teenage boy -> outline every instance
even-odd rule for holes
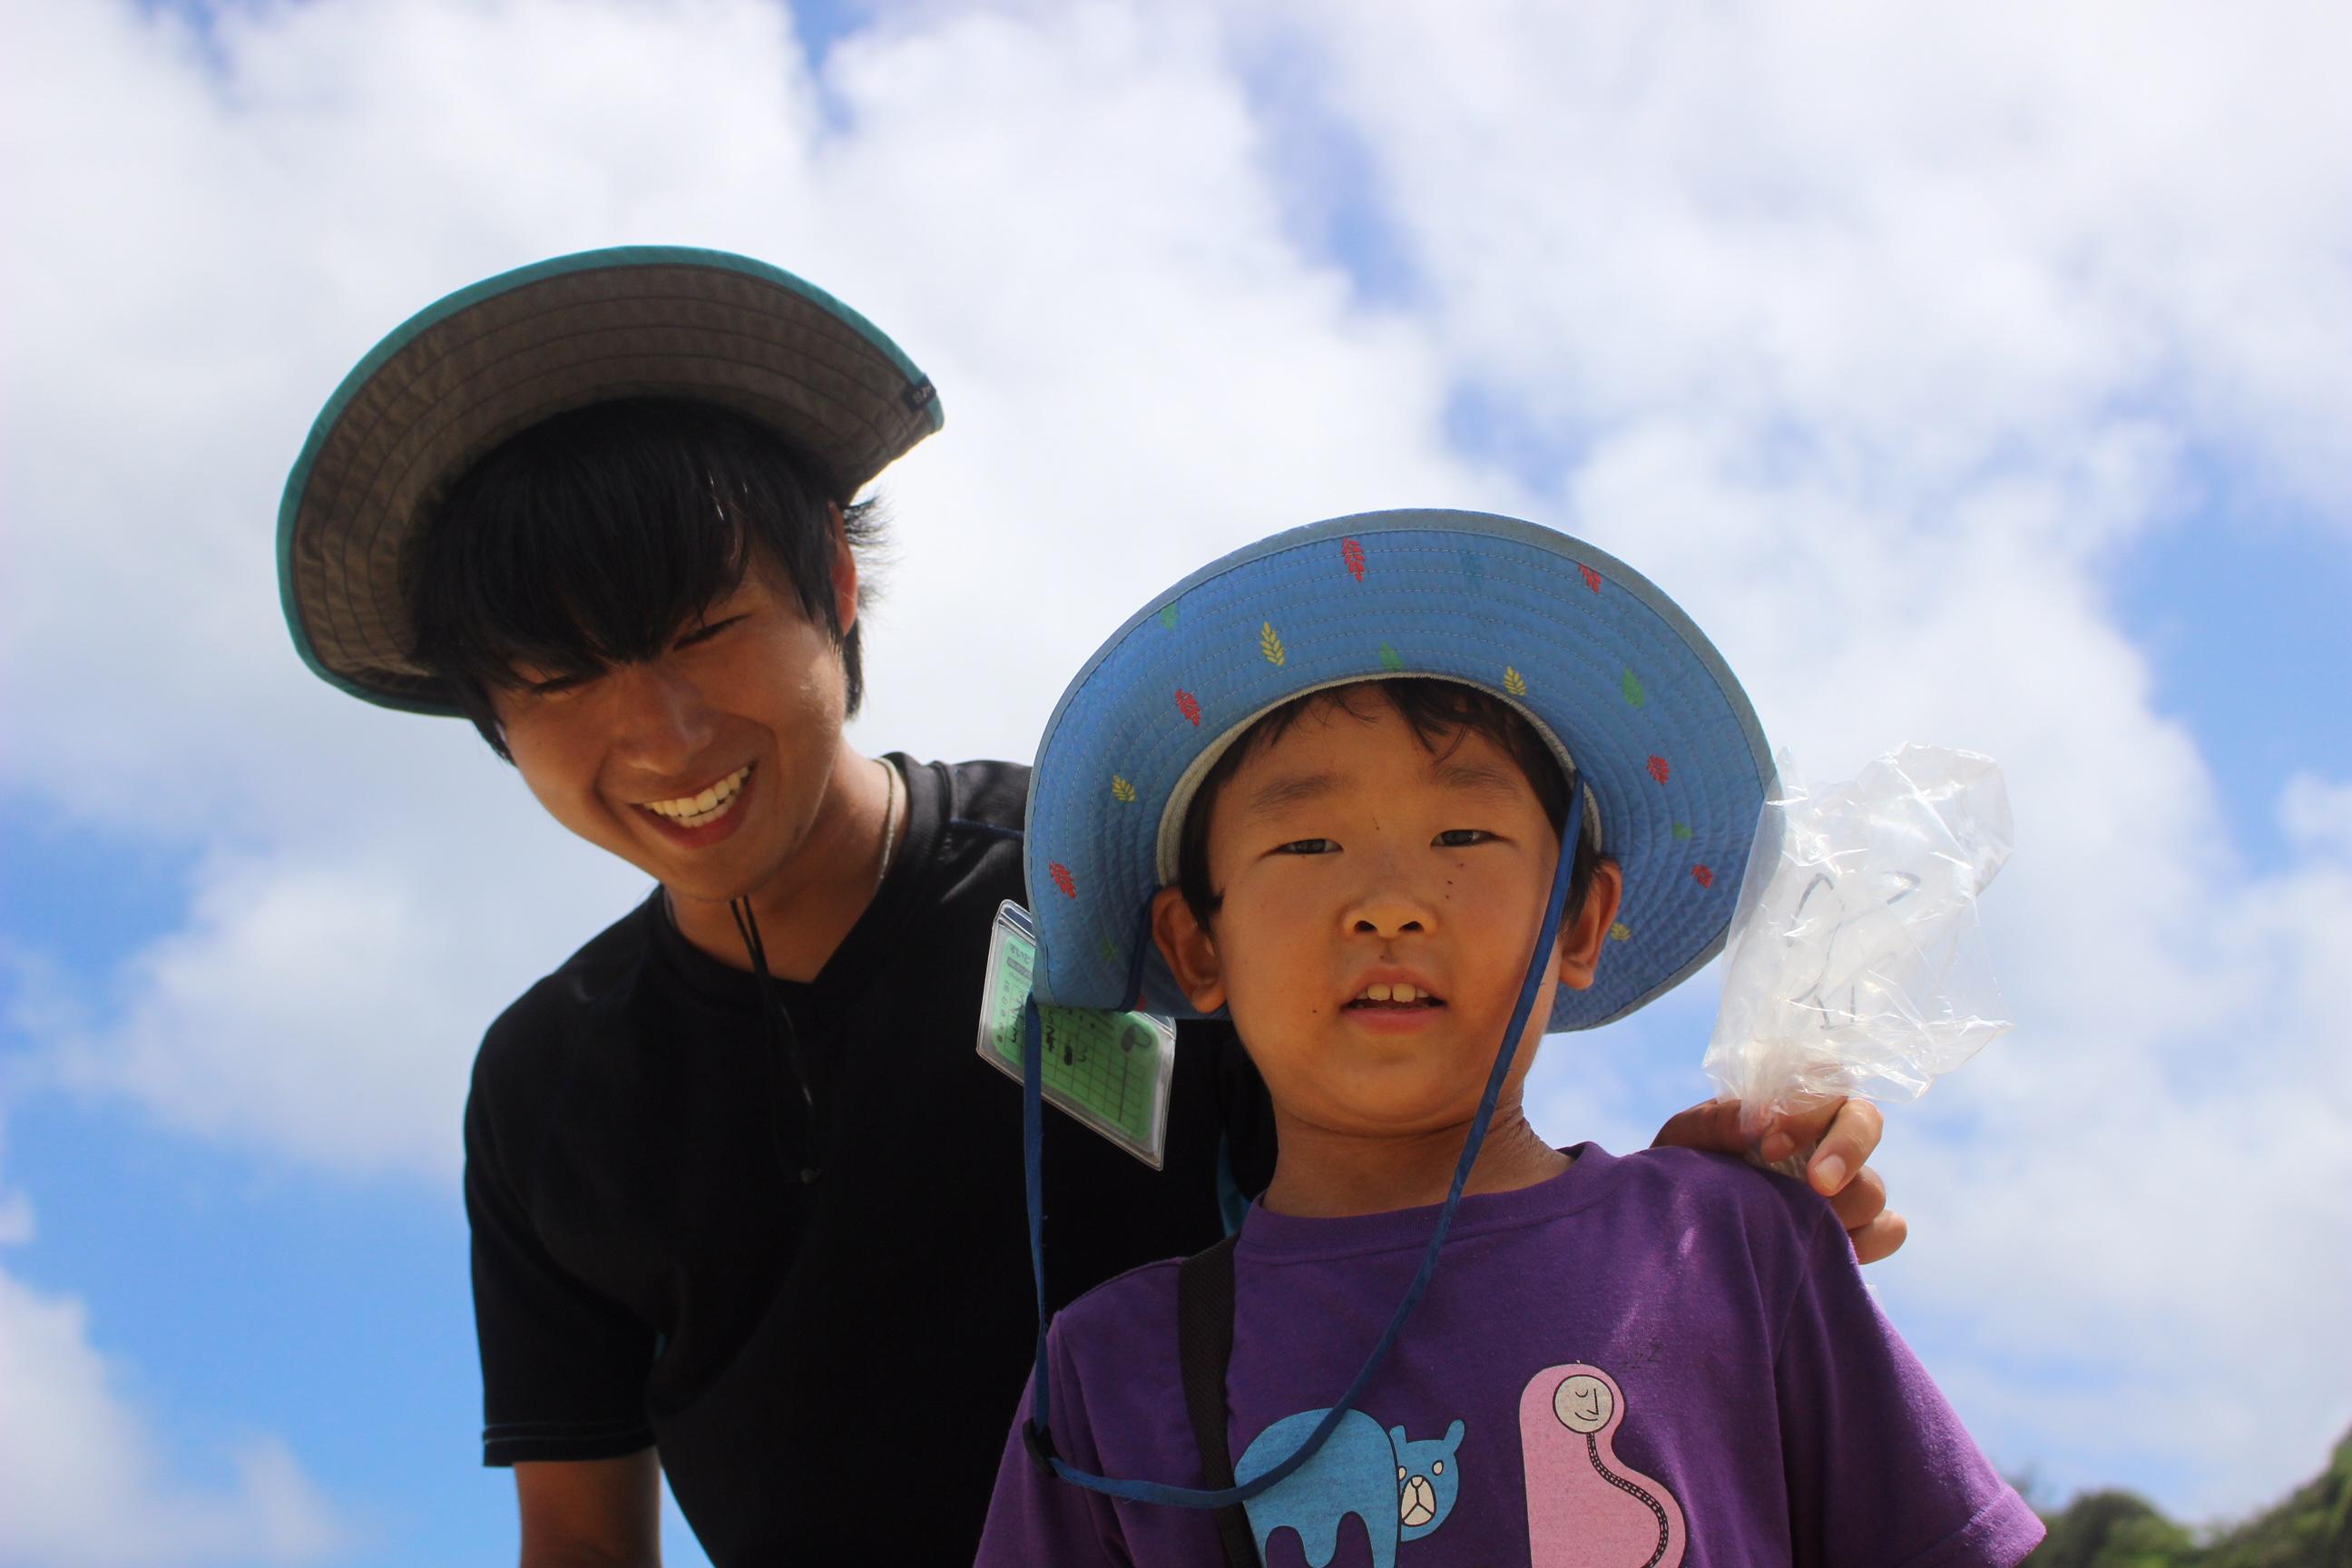
[[[429,307],[379,344],[329,401],[289,480],[280,521],[280,581],[294,641],[314,670],[344,691],[394,709],[467,716],[562,825],[648,873],[652,895],[506,1010],[482,1043],[465,1125],[487,1463],[515,1467],[525,1562],[654,1563],[659,1460],[703,1545],[719,1563],[968,1562],[983,1516],[1003,1418],[1032,1356],[1022,1205],[1002,1177],[1021,1157],[1019,1091],[975,1055],[984,963],[997,905],[1024,898],[1019,847],[1026,769],[861,756],[842,733],[861,693],[859,553],[878,524],[857,493],[941,419],[930,384],[890,341],[836,300],[759,261],[708,251],[631,247],[560,258],[489,279]],[[1065,1301],[1127,1268],[1215,1240],[1229,1195],[1262,1187],[1273,1162],[1262,1087],[1219,1025],[1186,1027],[1157,1172],[1060,1116],[1044,1129],[1056,1251],[1046,1293]],[[1830,1124],[1814,1168],[1871,1257],[1903,1236],[1864,1161],[1877,1136],[1875,1114],[1856,1106]],[[1736,1149],[1733,1118],[1711,1108],[1675,1119],[1662,1138]]]
[[[1672,988],[1720,947],[1770,773],[1762,733],[1730,669],[1675,605],[1635,573],[1579,542],[1524,523],[1461,512],[1391,512],[1344,519],[1279,535],[1222,560],[1153,599],[1092,658],[1056,710],[1037,757],[1028,828],[1040,997],[1059,1005],[1130,1006],[1202,1017],[1226,1009],[1269,1091],[1279,1142],[1274,1178],[1229,1247],[1130,1272],[1081,1299],[1048,1333],[1004,1457],[981,1560],[985,1564],[1395,1564],[1399,1560],[1588,1568],[1788,1563],[2012,1565],[2041,1538],[2039,1521],[1986,1463],[1870,1299],[1832,1212],[1802,1185],[1680,1149],[1615,1159],[1591,1143],[1556,1150],[1527,1123],[1519,1092],[1540,1036],[1615,1020]]]

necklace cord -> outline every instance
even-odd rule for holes
[[[729,907],[753,968],[760,996],[759,1007],[766,1048],[761,1054],[772,1108],[782,1099],[776,1066],[779,1058],[789,1067],[799,1095],[807,1151],[814,1157],[815,1123],[814,1094],[799,1055],[796,1031],[780,996],[776,996],[758,923],[747,898],[731,900]],[[784,1147],[781,1131],[782,1117],[772,1114],[768,1119],[770,1139],[780,1170],[805,1184],[812,1179],[813,1166],[794,1166]]]
[[[759,1009],[766,1047],[762,1057],[772,1106],[781,1098],[776,1065],[780,1058],[790,1069],[799,1096],[810,1154],[814,1154],[814,1095],[798,1048],[797,1032],[781,998],[777,995],[755,913],[747,897],[730,900],[728,908],[752,968],[760,994]],[[886,756],[878,759],[886,772],[886,796],[882,839],[875,889],[877,893],[887,876],[895,846],[898,771]],[[780,1169],[805,1184],[814,1178],[814,1167],[793,1165],[783,1146],[779,1117],[769,1118],[770,1141]]]
[[[875,888],[877,893],[887,879],[892,861],[897,836],[897,806],[899,775],[897,766],[886,756],[877,759],[886,771],[886,808],[884,813],[882,840]]]

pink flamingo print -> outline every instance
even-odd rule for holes
[[[1624,1416],[1623,1392],[1608,1373],[1590,1364],[1572,1363],[1544,1369],[1523,1390],[1519,1410],[1532,1568],[1678,1568],[1685,1551],[1685,1524],[1678,1503],[1662,1484],[1626,1467],[1614,1453],[1613,1437]]]

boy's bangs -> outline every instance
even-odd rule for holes
[[[468,558],[459,569],[436,568],[446,584],[447,638],[439,662],[488,687],[514,685],[519,670],[551,676],[587,676],[613,665],[646,659],[660,652],[684,626],[740,583],[746,553],[744,531],[713,507],[659,493],[615,494],[600,487],[583,487],[575,494],[524,485],[490,526],[470,530]]]
[[[698,615],[739,585],[752,556],[753,533],[788,556],[778,563],[805,614],[831,624],[830,598],[809,591],[831,575],[826,531],[805,525],[824,506],[790,466],[758,449],[764,434],[715,410],[646,403],[602,405],[540,425],[490,455],[457,486],[419,552],[415,580],[432,590],[415,596],[421,661],[483,688],[513,685],[517,672],[572,677],[656,656]]]
[[[756,568],[830,635],[842,660],[847,713],[857,713],[863,694],[859,629],[843,630],[833,588],[837,535],[856,557],[878,546],[885,523],[871,500],[845,505],[837,515],[806,460],[772,430],[730,410],[672,400],[634,399],[590,405],[530,427],[488,455],[460,479],[402,563],[415,632],[413,659],[447,682],[456,703],[501,757],[509,754],[490,692],[532,679],[593,676],[615,664],[652,659]],[[861,604],[873,585],[870,567],[860,579]]]

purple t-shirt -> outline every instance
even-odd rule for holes
[[[1531,1188],[1465,1199],[1434,1279],[1394,1352],[1316,1458],[1248,1506],[1266,1568],[1530,1563],[1536,1568],[1763,1568],[1767,1564],[2011,1565],[2042,1537],[2038,1519],[1991,1468],[1865,1289],[1842,1228],[1805,1186],[1717,1157],[1666,1149],[1620,1159],[1586,1143],[1570,1171]],[[1286,1216],[1251,1209],[1235,1254],[1235,1342],[1227,1382],[1236,1474],[1244,1480],[1289,1453],[1350,1381],[1411,1279],[1437,1212],[1427,1208],[1330,1220]],[[1177,1263],[1167,1261],[1113,1279],[1061,1313],[1050,1337],[1056,1450],[1086,1471],[1199,1487],[1203,1479],[1181,1386],[1175,1308]],[[980,1556],[982,1564],[1215,1565],[1222,1558],[1211,1514],[1109,1500],[1045,1474],[1020,1440],[1026,1399],[1003,1457]]]

